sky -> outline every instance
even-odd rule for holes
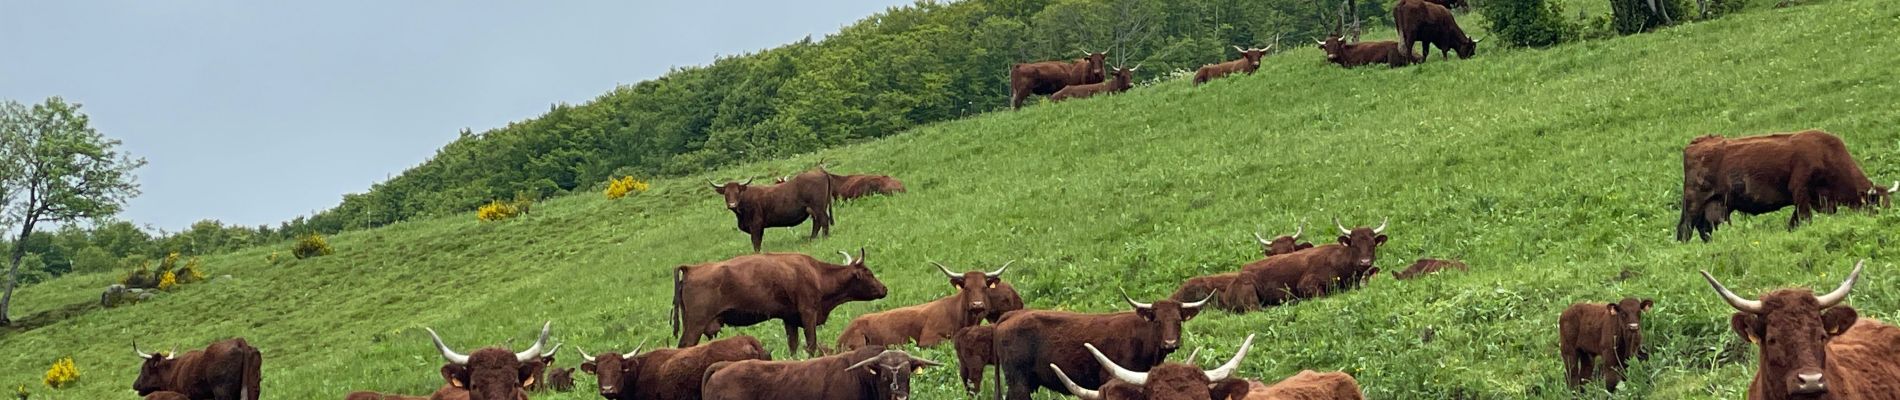
[[[36,104],[53,95],[81,104],[96,130],[123,142],[121,149],[149,162],[136,172],[142,191],[119,217],[175,233],[204,218],[251,226],[276,223],[336,206],[344,193],[358,193],[426,160],[465,127],[478,132],[545,113],[552,103],[584,103],[616,87],[658,77],[672,67],[708,64],[718,56],[753,52],[810,37],[821,38],[853,22],[912,0],[553,1],[549,2],[450,1],[445,0],[280,2],[268,1],[52,1],[0,0],[0,99]]]

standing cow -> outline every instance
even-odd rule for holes
[[[794,227],[802,223],[808,218],[812,220],[811,238],[818,238],[821,232],[828,238],[833,223],[831,209],[834,192],[831,175],[821,168],[800,174],[783,184],[757,187],[750,186],[752,179],[748,179],[744,182],[711,183],[712,189],[723,196],[727,207],[736,217],[738,229],[749,234],[754,252],[759,252],[765,229],[775,227]]]
[[[1730,291],[1705,270],[1700,272],[1722,299],[1737,311],[1731,318],[1731,328],[1741,337],[1760,348],[1759,364],[1748,392],[1747,399],[1900,399],[1900,329],[1873,319],[1859,318],[1856,309],[1843,304],[1862,271],[1865,260],[1861,260],[1835,291],[1818,296],[1806,289],[1783,289],[1770,292],[1755,300],[1744,299]]]
[[[748,326],[770,319],[778,319],[783,322],[791,353],[795,354],[799,349],[798,328],[804,328],[807,350],[814,356],[818,354],[817,327],[827,322],[831,310],[845,302],[878,300],[886,297],[887,289],[864,263],[864,250],[860,249],[859,257],[855,260],[845,251],[843,264],[825,263],[807,255],[790,253],[771,253],[740,256],[726,261],[676,268],[673,303],[672,329],[679,337],[678,347],[687,348],[697,344],[702,337],[713,338],[723,325]]]
[[[1050,61],[1014,64],[1009,71],[1009,78],[1011,90],[1011,109],[1020,109],[1024,99],[1032,95],[1051,95],[1067,86],[1102,82],[1106,79],[1105,60],[1107,52],[1087,53],[1084,58],[1071,61]]]
[[[1470,58],[1475,52],[1475,46],[1479,42],[1468,37],[1458,25],[1450,11],[1444,6],[1423,0],[1401,0],[1393,7],[1393,18],[1401,38],[1401,43],[1405,54],[1422,62],[1428,59],[1431,46],[1437,46],[1442,52],[1455,51],[1460,58]],[[1422,54],[1413,51],[1414,43],[1425,43],[1421,48]]]
[[[1197,86],[1211,80],[1220,78],[1233,73],[1244,73],[1251,76],[1259,67],[1262,57],[1273,48],[1270,44],[1267,48],[1248,48],[1244,49],[1237,46],[1233,46],[1241,55],[1240,59],[1220,63],[1204,65],[1197,70],[1192,81],[1193,86]]]
[[[956,293],[927,303],[862,315],[852,321],[839,336],[836,349],[846,351],[869,345],[898,345],[913,342],[922,347],[933,347],[942,341],[950,339],[959,329],[977,325],[989,314],[990,294],[988,290],[1003,282],[1000,277],[1007,269],[1012,260],[993,272],[979,271],[953,272],[943,265],[933,262],[946,277]]]
[[[580,351],[585,362],[581,366],[582,371],[596,375],[601,397],[613,400],[696,400],[701,398],[702,380],[708,367],[712,364],[725,361],[766,360],[772,359],[760,341],[754,337],[741,335],[730,338],[718,340],[683,349],[660,349],[641,354],[637,348],[633,353],[624,354],[604,352],[596,356]]]
[[[144,361],[132,387],[141,397],[163,391],[180,393],[194,399],[237,400],[255,400],[259,398],[261,375],[261,353],[242,338],[234,338],[212,343],[202,350],[194,350],[184,353],[148,354],[138,350],[136,343],[132,344],[135,352]]]
[[[1416,63],[1418,59],[1401,50],[1398,42],[1390,41],[1381,41],[1348,43],[1338,36],[1334,35],[1316,42],[1324,52],[1328,61],[1339,65],[1348,68],[1372,64],[1384,64],[1396,68]]]
[[[1132,88],[1132,73],[1140,67],[1126,68],[1116,67],[1113,75],[1113,79],[1096,83],[1067,86],[1053,94],[1050,98],[1052,102],[1059,102],[1074,99],[1087,98],[1099,94],[1122,93]]]
[[[1247,381],[1231,377],[1238,369],[1250,347],[1254,336],[1250,334],[1230,360],[1213,370],[1203,370],[1189,363],[1164,363],[1148,368],[1146,372],[1136,372],[1122,366],[1102,353],[1091,342],[1083,345],[1102,369],[1107,371],[1114,379],[1093,390],[1083,388],[1070,378],[1060,366],[1054,363],[1046,365],[1068,392],[1079,398],[1089,400],[1224,400],[1248,396],[1252,388]]]
[[[905,400],[909,398],[911,376],[929,366],[938,366],[942,364],[929,360],[917,358],[901,350],[887,350],[880,346],[869,346],[846,353],[800,361],[767,361],[755,360],[716,363],[706,370],[703,398],[707,400],[766,400],[770,399],[831,400]]]
[[[526,386],[533,383],[533,373],[549,338],[552,321],[544,324],[539,336],[529,349],[519,352],[512,352],[496,347],[483,348],[468,354],[458,353],[445,344],[432,328],[426,328],[440,354],[450,365],[444,367],[444,373],[450,381],[451,385],[466,390],[470,400],[527,400]]]
[[[1068,393],[1047,365],[1054,364],[1065,366],[1074,373],[1071,377],[1087,386],[1099,386],[1107,381],[1081,346],[1086,343],[1102,344],[1103,351],[1118,364],[1144,370],[1160,363],[1181,345],[1182,324],[1197,315],[1207,299],[1190,303],[1164,299],[1151,304],[1136,302],[1123,293],[1124,300],[1134,309],[1129,312],[1106,314],[1087,314],[1057,311],[1030,310],[1012,314],[994,326],[994,343],[1000,384],[1006,384],[1008,400],[1028,400],[1033,391],[1042,388]]]
[[[1648,358],[1642,349],[1641,316],[1651,308],[1654,301],[1647,299],[1626,298],[1616,303],[1579,303],[1568,308],[1560,315],[1560,355],[1564,362],[1568,384],[1573,388],[1580,388],[1585,380],[1593,378],[1600,372],[1608,392],[1615,392],[1619,382],[1624,379],[1623,372],[1630,358]]]
[[[1778,211],[1791,205],[1797,208],[1787,224],[1791,230],[1809,218],[1816,209],[1831,213],[1839,204],[1855,209],[1889,203],[1893,193],[1900,190],[1900,181],[1892,188],[1878,188],[1865,174],[1837,136],[1819,129],[1730,139],[1715,135],[1696,137],[1683,151],[1683,198],[1676,236],[1679,241],[1688,241],[1694,233],[1707,242],[1712,232],[1734,211],[1754,215]]]

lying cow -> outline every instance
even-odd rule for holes
[[[1222,302],[1244,310],[1264,305],[1269,306],[1282,304],[1297,299],[1317,298],[1336,291],[1352,289],[1361,285],[1379,269],[1374,266],[1377,248],[1388,240],[1383,233],[1387,226],[1386,221],[1374,228],[1361,228],[1347,229],[1335,218],[1334,222],[1341,233],[1338,242],[1250,263],[1243,267],[1241,273],[1226,290],[1221,291]]]
[[[924,367],[942,365],[933,361],[917,358],[901,350],[887,350],[880,346],[868,346],[850,352],[800,361],[770,361],[754,360],[716,363],[709,367],[704,378],[704,400],[794,399],[819,400],[907,400],[910,396],[911,374],[921,372]]]
[[[581,371],[596,375],[601,397],[608,399],[696,400],[701,398],[702,380],[709,366],[717,362],[772,359],[759,340],[753,337],[740,335],[731,338],[718,340],[683,349],[662,349],[640,354],[638,348],[632,353],[622,354],[610,352],[591,355],[582,350]]]
[[[676,267],[672,314],[673,332],[679,336],[679,348],[693,347],[703,338],[713,338],[724,325],[749,326],[770,319],[779,319],[785,324],[790,351],[794,355],[799,349],[798,327],[804,328],[806,346],[810,355],[818,355],[817,328],[826,322],[832,310],[844,302],[877,300],[885,297],[888,290],[864,263],[864,252],[861,248],[859,257],[855,260],[846,252],[842,264],[826,263],[804,254],[778,253],[746,255],[720,262]]]
[[[1630,358],[1648,358],[1642,349],[1641,316],[1651,308],[1653,302],[1648,299],[1626,298],[1616,303],[1581,303],[1571,306],[1561,314],[1559,322],[1560,336],[1560,355],[1564,362],[1568,384],[1573,388],[1580,388],[1585,380],[1595,378],[1599,372],[1608,391],[1615,392],[1617,384],[1624,379],[1623,372]]]
[[[1249,390],[1244,400],[1364,400],[1365,396],[1357,382],[1352,376],[1343,372],[1317,372],[1310,370],[1303,370],[1295,375],[1270,386],[1258,381],[1249,380]]]
[[[1391,41],[1382,41],[1347,43],[1340,37],[1335,35],[1317,43],[1325,53],[1327,61],[1348,68],[1372,64],[1384,64],[1396,68],[1416,63],[1418,59],[1401,50],[1399,42]]]
[[[1696,137],[1683,151],[1683,198],[1676,236],[1679,241],[1688,241],[1693,233],[1708,241],[1712,232],[1735,211],[1756,215],[1773,212],[1792,205],[1797,208],[1787,223],[1790,230],[1809,218],[1816,209],[1831,213],[1839,204],[1858,209],[1871,205],[1889,204],[1894,193],[1900,190],[1900,181],[1892,188],[1878,188],[1868,179],[1838,137],[1819,129],[1731,139],[1715,135]]]
[[[1863,270],[1863,259],[1834,291],[1818,296],[1806,289],[1783,289],[1770,292],[1755,300],[1744,299],[1730,291],[1706,271],[1700,272],[1722,299],[1737,311],[1731,318],[1731,328],[1741,337],[1760,348],[1759,362],[1747,395],[1748,399],[1832,398],[1837,399],[1900,399],[1900,329],[1873,319],[1859,318],[1856,309],[1843,304]]]
[[[831,205],[835,191],[831,175],[821,168],[800,174],[783,184],[755,187],[750,186],[752,179],[748,179],[744,182],[711,183],[712,189],[723,197],[727,208],[736,217],[738,229],[749,234],[754,253],[760,252],[764,229],[778,227],[796,227],[809,218],[812,222],[811,238],[817,239],[821,233],[828,238],[832,222]]]
[[[462,383],[455,376],[465,369],[456,364],[446,364],[439,370],[445,383],[435,392],[430,396],[413,396],[394,394],[387,394],[370,391],[361,391],[349,393],[344,400],[466,400],[470,398],[468,390],[462,387]]]
[[[1124,68],[1116,67],[1112,79],[1102,82],[1067,86],[1053,94],[1050,99],[1053,103],[1074,99],[1087,98],[1099,94],[1122,93],[1132,88],[1132,74],[1137,68]]]
[[[1235,73],[1244,73],[1251,76],[1259,67],[1262,57],[1273,48],[1271,44],[1266,48],[1248,48],[1244,49],[1237,46],[1233,46],[1240,54],[1240,59],[1220,63],[1204,65],[1197,70],[1192,80],[1194,86]]]
[[[1072,61],[1050,61],[1014,64],[1009,70],[1009,79],[1011,91],[1011,109],[1019,109],[1026,98],[1032,95],[1051,95],[1068,86],[1075,85],[1098,83],[1106,80],[1105,67],[1106,52],[1087,53],[1084,58]]]
[[[480,349],[465,355],[455,351],[445,344],[432,328],[424,328],[430,335],[439,353],[450,365],[444,367],[444,373],[452,386],[465,389],[470,400],[527,400],[525,387],[533,383],[533,374],[550,335],[551,321],[544,325],[538,338],[529,349],[519,352],[510,352],[504,349],[493,347]]]
[[[1059,311],[1029,310],[1013,313],[994,326],[994,340],[1000,384],[1006,384],[1008,400],[1027,400],[1038,387],[1061,391],[1066,390],[1046,366],[1056,364],[1069,367],[1077,381],[1090,386],[1100,385],[1107,381],[1082,350],[1083,343],[1100,343],[1109,357],[1121,364],[1144,370],[1158,364],[1181,345],[1182,324],[1197,315],[1208,299],[1190,303],[1164,299],[1151,304],[1136,302],[1123,293],[1124,300],[1134,309],[1129,312],[1106,314],[1085,314]]]
[[[1233,280],[1239,276],[1241,272],[1229,272],[1191,278],[1184,282],[1169,298],[1178,301],[1184,301],[1206,297],[1232,284]],[[1280,236],[1270,241],[1255,231],[1254,236],[1262,247],[1265,258],[1283,254],[1287,254],[1314,247],[1311,243],[1298,241],[1303,232],[1304,222],[1296,227],[1296,232],[1289,236]],[[1216,307],[1230,312],[1245,309],[1222,301],[1216,301]]]
[[[956,273],[941,264],[933,262],[957,291],[952,295],[922,304],[862,315],[852,321],[839,336],[836,349],[846,351],[870,345],[897,345],[913,342],[922,347],[933,347],[942,341],[950,339],[958,329],[977,325],[988,315],[991,296],[988,290],[1002,282],[1000,277],[1012,261],[992,272],[974,271]]]
[[[1420,259],[1403,271],[1397,271],[1393,273],[1394,278],[1398,280],[1408,280],[1416,278],[1446,270],[1468,271],[1467,265],[1461,261],[1436,259],[1424,258],[1426,259]]]
[[[1086,389],[1079,385],[1057,364],[1048,364],[1047,368],[1052,372],[1070,394],[1082,399],[1093,400],[1222,400],[1247,397],[1251,387],[1247,381],[1230,377],[1237,370],[1251,346],[1253,335],[1249,335],[1229,361],[1213,370],[1203,370],[1188,363],[1162,363],[1139,373],[1123,367],[1088,342],[1083,345],[1103,370],[1107,371],[1114,378],[1094,390]]]
[[[212,343],[202,350],[192,350],[181,355],[175,352],[160,354],[146,354],[133,345],[134,352],[144,361],[131,388],[141,396],[161,392],[174,392],[198,399],[237,400],[255,400],[259,398],[261,375],[261,352],[240,337]]]
[[[1430,47],[1435,46],[1441,50],[1441,54],[1447,51],[1455,51],[1461,59],[1472,57],[1475,52],[1475,46],[1479,41],[1466,36],[1447,7],[1427,0],[1401,0],[1393,7],[1393,19],[1401,38],[1401,45],[1407,57],[1414,57],[1421,63],[1429,58]],[[1412,51],[1415,43],[1422,43],[1423,54]]]

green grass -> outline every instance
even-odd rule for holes
[[[1104,98],[977,116],[833,151],[654,183],[654,191],[616,202],[592,192],[547,201],[522,220],[481,224],[470,214],[337,235],[334,256],[267,266],[264,255],[284,247],[251,249],[205,259],[210,276],[234,275],[136,306],[86,312],[31,331],[0,335],[0,385],[27,384],[39,398],[128,398],[137,363],[127,346],[195,348],[218,338],[242,335],[265,352],[265,391],[270,398],[320,399],[364,389],[424,395],[439,385],[439,359],[421,328],[434,327],[457,349],[529,339],[542,320],[553,320],[557,341],[597,351],[672,343],[666,321],[672,266],[725,259],[750,249],[704,180],[797,170],[825,157],[836,171],[889,173],[905,180],[911,193],[842,204],[834,237],[808,242],[803,229],[769,231],[766,248],[836,258],[837,250],[868,248],[868,262],[893,290],[886,300],[842,306],[820,335],[829,344],[852,316],[941,297],[950,290],[927,260],[973,269],[1018,259],[1008,276],[1032,307],[1121,312],[1118,286],[1145,299],[1165,296],[1184,277],[1233,270],[1258,255],[1249,231],[1283,232],[1304,218],[1314,239],[1326,243],[1332,215],[1362,226],[1390,216],[1392,240],[1380,250],[1379,266],[1393,271],[1422,256],[1464,258],[1473,270],[1402,283],[1382,277],[1362,291],[1244,315],[1211,312],[1186,324],[1188,348],[1206,348],[1204,367],[1226,357],[1249,332],[1261,337],[1241,371],[1244,376],[1276,381],[1301,369],[1345,370],[1356,376],[1371,398],[1566,398],[1555,342],[1556,315],[1570,303],[1640,296],[1658,301],[1644,325],[1653,359],[1634,368],[1622,398],[1740,398],[1756,353],[1727,330],[1728,311],[1694,272],[1706,267],[1746,296],[1783,286],[1832,287],[1856,259],[1871,258],[1866,279],[1850,300],[1864,316],[1900,322],[1900,291],[1894,283],[1896,213],[1823,215],[1797,232],[1783,230],[1787,212],[1738,219],[1710,244],[1673,242],[1682,145],[1700,133],[1750,134],[1818,127],[1838,133],[1876,180],[1900,179],[1900,116],[1892,108],[1900,96],[1892,73],[1900,48],[1875,41],[1900,35],[1900,10],[1881,0],[1845,0],[1754,12],[1644,35],[1537,50],[1482,49],[1477,58],[1398,69],[1330,67],[1311,46],[1269,58],[1258,74],[1194,88],[1179,80]],[[17,318],[90,302],[113,275],[64,277],[18,292]],[[918,375],[919,399],[960,398],[953,367]],[[70,354],[83,374],[76,386],[55,392],[37,383],[48,365]],[[784,359],[783,331],[771,323],[727,331],[757,336]],[[953,362],[950,347],[922,350],[926,358]],[[584,391],[537,398],[594,399]],[[1430,328],[1436,340],[1421,344],[1420,331]]]

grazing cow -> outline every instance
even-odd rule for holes
[[[1105,67],[1106,52],[1087,53],[1084,58],[1070,62],[1062,61],[1050,61],[1014,64],[1009,71],[1009,77],[1011,88],[1011,109],[1020,109],[1024,99],[1032,95],[1051,95],[1068,86],[1097,83],[1106,80]]]
[[[744,182],[710,183],[713,190],[723,196],[727,207],[736,216],[738,229],[749,234],[755,253],[760,251],[765,229],[775,227],[794,227],[802,223],[809,217],[812,221],[811,239],[819,237],[821,232],[828,238],[833,223],[831,205],[835,193],[830,174],[820,168],[797,175],[785,183],[769,186],[751,187],[752,178]]]
[[[1642,348],[1642,337],[1640,329],[1641,315],[1649,310],[1654,302],[1648,299],[1626,298],[1616,303],[1579,303],[1568,308],[1560,315],[1560,355],[1563,360],[1568,384],[1573,388],[1580,388],[1585,380],[1595,377],[1599,371],[1608,391],[1615,392],[1617,384],[1624,378],[1623,371],[1630,358],[1648,358]]]
[[[1117,93],[1124,92],[1132,88],[1132,73],[1138,68],[1123,68],[1117,67],[1111,80],[1096,83],[1066,86],[1051,96],[1051,101],[1058,102],[1073,99],[1087,98],[1099,94]]]
[[[1229,361],[1213,370],[1203,370],[1189,363],[1164,363],[1148,368],[1146,372],[1136,372],[1120,365],[1088,342],[1083,345],[1103,370],[1107,370],[1114,380],[1106,382],[1096,390],[1085,389],[1072,380],[1060,366],[1053,363],[1046,365],[1069,393],[1081,399],[1094,400],[1224,400],[1248,396],[1251,388],[1247,381],[1230,377],[1238,368],[1251,346],[1253,335],[1250,334],[1233,357]]]
[[[1889,204],[1894,192],[1900,191],[1900,181],[1892,188],[1878,188],[1865,175],[1838,137],[1821,130],[1794,132],[1730,139],[1715,135],[1706,135],[1693,139],[1683,151],[1684,177],[1682,210],[1676,232],[1678,241],[1688,241],[1693,230],[1706,242],[1714,230],[1736,211],[1754,215],[1777,211],[1792,204],[1796,209],[1788,224],[1790,230],[1809,218],[1815,208],[1831,213],[1839,204],[1858,209],[1871,205]]]
[[[905,400],[910,398],[910,377],[927,366],[940,366],[938,362],[917,358],[901,350],[887,350],[880,346],[869,346],[845,353],[799,361],[771,361],[753,360],[717,363],[706,370],[704,400],[797,399],[820,400],[848,400],[863,399],[886,400]]]
[[[1123,293],[1124,300],[1135,310],[1110,314],[1091,314],[1036,310],[1013,313],[994,326],[993,338],[1000,384],[1006,384],[1008,400],[1027,400],[1038,387],[1067,393],[1047,365],[1056,364],[1068,367],[1077,381],[1089,386],[1098,386],[1107,381],[1081,348],[1084,343],[1102,343],[1104,351],[1119,364],[1143,370],[1158,364],[1180,346],[1183,323],[1197,315],[1208,299],[1190,303],[1164,299],[1151,304],[1136,302]]]
[[[1258,381],[1248,381],[1250,389],[1243,400],[1364,400],[1365,398],[1356,380],[1348,374],[1341,372],[1317,372],[1309,370],[1304,370],[1295,375],[1270,386]]]
[[[1383,41],[1347,43],[1341,38],[1335,35],[1317,43],[1324,51],[1328,61],[1348,68],[1371,64],[1385,64],[1391,67],[1400,67],[1416,63],[1418,59],[1410,56],[1401,50],[1398,42],[1390,41]]]
[[[449,363],[443,371],[451,386],[466,390],[469,400],[527,400],[525,387],[533,383],[533,373],[549,338],[551,321],[544,325],[539,336],[529,349],[519,352],[512,352],[496,347],[483,348],[466,355],[456,352],[446,345],[432,328],[424,328],[430,335],[441,356]],[[437,397],[442,397],[442,392],[438,390]]]
[[[1420,63],[1428,59],[1431,45],[1438,47],[1442,52],[1455,51],[1461,59],[1471,57],[1475,52],[1475,47],[1478,41],[1470,39],[1460,28],[1449,10],[1444,6],[1423,0],[1401,0],[1393,7],[1393,17],[1400,36],[1403,49],[1407,57],[1416,58]],[[1414,43],[1422,43],[1422,54],[1413,51]],[[1443,54],[1448,58],[1450,54]]]
[[[696,345],[702,337],[713,338],[723,325],[748,326],[770,319],[780,319],[784,325],[791,353],[795,354],[799,349],[798,328],[803,327],[808,353],[818,355],[817,328],[826,322],[832,309],[845,302],[877,300],[886,297],[887,289],[864,263],[864,250],[860,249],[859,257],[855,260],[845,251],[843,264],[826,263],[804,254],[778,253],[746,255],[720,262],[676,267],[671,323],[674,333],[679,336],[679,349]]]
[[[1865,260],[1861,260],[1835,291],[1818,296],[1805,289],[1783,289],[1770,292],[1755,300],[1744,299],[1730,291],[1706,271],[1700,272],[1719,295],[1738,312],[1731,316],[1731,328],[1739,335],[1760,349],[1759,363],[1747,396],[1750,400],[1773,399],[1900,399],[1900,329],[1873,319],[1858,318],[1857,310],[1843,303],[1863,270]]]
[[[1211,80],[1220,78],[1230,74],[1243,72],[1248,75],[1252,75],[1259,67],[1262,57],[1273,48],[1271,44],[1266,48],[1249,48],[1245,49],[1234,46],[1243,58],[1215,64],[1207,64],[1197,70],[1192,81],[1193,86],[1197,86]]]
[[[956,293],[927,303],[862,315],[851,321],[839,336],[837,350],[846,351],[869,345],[897,345],[913,342],[922,347],[932,347],[952,337],[958,329],[978,325],[989,313],[990,290],[1003,281],[999,278],[1013,260],[992,272],[974,271],[956,273],[941,264],[932,261],[945,275]]]
[[[1329,244],[1289,254],[1271,257],[1248,264],[1242,268],[1241,274],[1222,293],[1222,302],[1242,310],[1251,309],[1261,305],[1278,305],[1296,299],[1316,298],[1334,291],[1352,289],[1361,285],[1380,270],[1374,266],[1377,248],[1388,240],[1383,233],[1387,226],[1385,220],[1376,228],[1364,228],[1346,229],[1335,217],[1334,222],[1341,233],[1336,244]]]
[[[1189,278],[1169,298],[1178,301],[1184,301],[1206,297],[1220,289],[1228,287],[1240,274],[1239,272],[1230,272]],[[1298,241],[1303,232],[1303,221],[1291,236],[1280,236],[1270,241],[1255,231],[1254,236],[1261,246],[1265,257],[1291,253],[1314,247],[1311,243]],[[1242,309],[1224,301],[1216,301],[1216,307],[1224,310],[1235,311]],[[1222,296],[1224,300],[1229,296]]]
[[[144,400],[192,400],[187,396],[177,392],[163,391],[155,392],[144,396]]]
[[[1451,270],[1468,271],[1467,265],[1461,261],[1424,258],[1417,260],[1414,264],[1402,271],[1398,271],[1393,273],[1394,278],[1400,280],[1407,280],[1424,276],[1446,270]]]
[[[581,351],[584,362],[581,366],[581,371],[598,375],[600,396],[610,399],[700,400],[702,379],[708,366],[722,361],[771,360],[770,356],[758,339],[742,335],[681,349],[659,349],[644,354],[632,353],[622,354],[607,352],[594,356]]]
[[[141,397],[163,391],[180,393],[195,399],[238,400],[257,400],[260,395],[261,353],[242,338],[234,338],[212,343],[202,350],[192,350],[181,355],[174,352],[162,354],[148,354],[138,350],[136,343],[132,344],[135,352],[144,361],[132,387]]]

